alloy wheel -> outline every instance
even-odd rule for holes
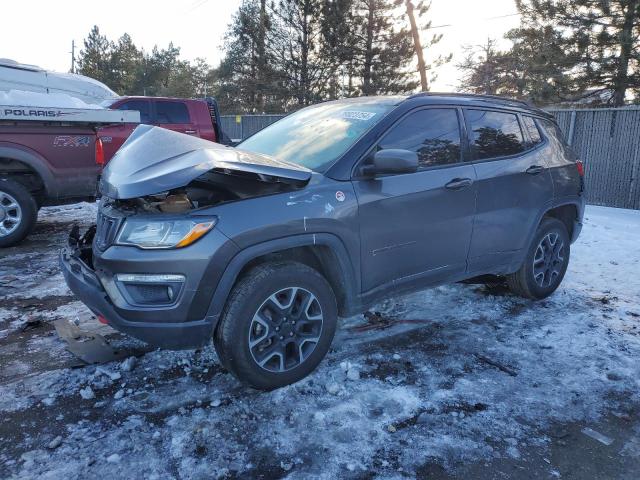
[[[533,273],[535,282],[539,287],[546,288],[552,285],[553,283],[561,274],[565,259],[564,242],[558,233],[550,232],[542,238],[535,251],[533,262]]]
[[[264,370],[277,373],[288,371],[300,365],[313,353],[321,337],[323,325],[323,314],[321,306],[315,295],[306,289],[298,287],[288,287],[271,294],[260,306],[255,313],[251,322],[249,330],[248,346],[254,361]]]
[[[22,209],[14,197],[5,192],[0,191],[0,237],[4,237],[9,235],[15,231],[20,225],[22,218]]]

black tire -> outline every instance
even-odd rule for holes
[[[0,178],[0,248],[15,245],[26,237],[31,231],[36,222],[38,209],[35,199],[25,187],[19,183],[7,178]],[[18,207],[12,207],[15,203]],[[15,220],[19,216],[19,220]]]
[[[319,272],[303,264],[292,262],[275,262],[257,266],[245,274],[232,289],[214,334],[214,345],[223,365],[243,383],[260,390],[271,390],[297,382],[313,371],[325,356],[333,339],[337,322],[337,308],[335,296],[329,284]],[[291,299],[291,306],[281,309]],[[262,367],[258,361],[266,359]],[[311,309],[315,315],[308,315]],[[302,312],[302,303],[306,306]],[[264,323],[255,319],[264,319]],[[266,330],[262,335],[260,329]],[[255,345],[251,348],[250,341]],[[277,302],[269,299],[276,298]]]
[[[518,271],[506,277],[509,288],[515,294],[527,298],[537,300],[545,298],[552,294],[562,282],[568,266],[570,255],[570,240],[565,224],[555,218],[545,217],[539,226],[532,241],[522,266]],[[553,238],[562,243],[550,243]]]

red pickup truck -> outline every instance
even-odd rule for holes
[[[220,128],[220,118],[217,104],[214,99],[194,100],[160,97],[122,97],[106,107],[116,110],[132,110],[140,112],[140,123],[155,125],[182,133],[197,136],[204,139],[220,143],[227,143]],[[105,163],[109,160],[126,140],[137,124],[120,124],[100,128],[97,133],[102,142],[104,149]]]
[[[28,235],[36,222],[38,209],[42,206],[68,203],[95,198],[97,181],[103,166],[126,140],[140,122],[159,126],[220,143],[227,142],[220,128],[220,118],[216,101],[210,98],[198,100],[146,97],[122,97],[106,106],[109,110],[62,109],[9,106],[0,106],[0,248],[16,244]]]

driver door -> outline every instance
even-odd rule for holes
[[[419,161],[419,170],[413,173],[378,176],[374,178],[356,178],[353,182],[359,205],[363,294],[382,287],[397,287],[438,283],[465,273],[475,211],[476,193],[476,177],[473,165],[462,163],[461,114],[456,108],[438,108],[414,110],[394,124],[381,139],[373,151],[384,149],[402,149],[417,152]]]

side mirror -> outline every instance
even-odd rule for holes
[[[412,173],[418,171],[418,156],[416,152],[402,149],[384,149],[376,152],[373,157],[373,164],[364,166],[363,169],[363,174],[370,176],[382,174],[397,174]]]

